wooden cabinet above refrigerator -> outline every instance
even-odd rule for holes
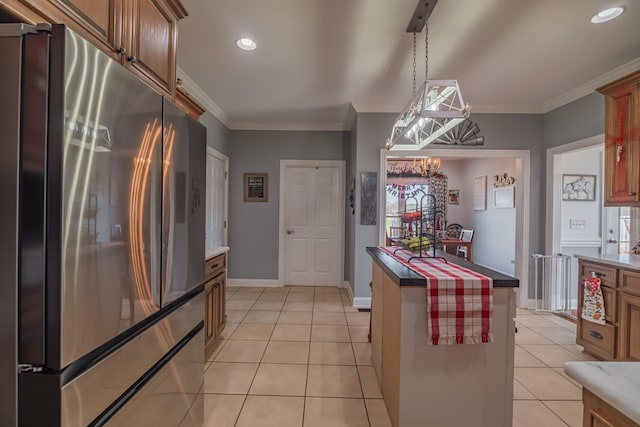
[[[640,70],[596,90],[605,96],[605,158],[604,173],[605,195],[604,202],[605,206],[640,206]]]
[[[187,16],[187,12],[179,0],[0,0],[0,5],[9,12],[32,24],[42,22],[63,23],[75,30],[139,77],[157,91],[173,100],[175,95],[177,34],[177,22]]]

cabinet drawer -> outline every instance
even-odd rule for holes
[[[620,289],[627,293],[635,294],[640,296],[640,273],[632,271],[626,270],[619,270],[619,281],[618,279]]]
[[[206,278],[211,278],[218,274],[226,268],[226,254],[222,254],[215,257],[206,260],[205,265],[205,274]]]
[[[617,269],[609,266],[593,263],[582,261],[580,261],[579,268],[579,274],[582,282],[586,277],[590,277],[593,273],[600,278],[603,286],[607,286],[613,288],[617,287]]]
[[[616,355],[616,326],[609,324],[602,325],[582,320],[582,327],[577,342],[585,347],[585,351],[607,360],[615,359]]]

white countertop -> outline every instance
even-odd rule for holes
[[[205,251],[205,260],[216,256],[229,251],[230,247],[214,247],[212,248],[207,248]]]
[[[574,255],[576,258],[588,261],[607,264],[614,265],[618,267],[631,269],[636,270],[640,270],[640,255],[626,254],[618,254],[614,255]]]
[[[564,369],[567,375],[579,382],[587,389],[607,403],[635,422],[640,424],[640,362],[566,362]]]

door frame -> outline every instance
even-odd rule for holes
[[[337,235],[338,249],[336,256],[338,273],[336,287],[341,287],[344,280],[344,251],[345,243],[344,239],[345,219],[345,180],[346,162],[343,160],[280,160],[279,209],[279,231],[278,254],[278,282],[284,286],[284,245],[286,236],[285,229],[285,203],[286,175],[285,170],[289,167],[337,167],[339,176],[338,191],[338,207],[336,215],[338,223],[338,231]]]
[[[558,204],[559,194],[553,194],[559,188],[554,181],[555,179],[555,156],[561,154],[591,148],[604,143],[605,138],[604,133],[594,136],[565,144],[547,149],[546,158],[546,217],[545,254],[559,253],[561,248],[561,232],[554,233],[555,229],[560,227],[561,216],[560,202]],[[603,179],[597,186],[602,195],[602,199],[604,202],[604,191]],[[588,247],[593,247],[594,243],[602,245],[603,237],[600,242],[594,242]],[[601,221],[604,221],[604,215],[601,215]]]
[[[225,193],[224,197],[223,220],[225,225],[223,232],[223,246],[228,246],[228,235],[229,225],[228,221],[229,193],[229,157],[226,155],[207,145],[206,150],[207,156],[211,156],[219,160],[224,162],[225,166]]]
[[[530,250],[529,246],[530,236],[530,185],[531,179],[530,150],[488,149],[471,150],[467,149],[450,149],[427,148],[417,151],[390,151],[386,149],[381,149],[379,171],[379,188],[384,189],[386,178],[386,162],[388,156],[402,156],[406,157],[429,156],[472,159],[501,158],[516,158],[516,167],[521,177],[519,186],[522,190],[515,192],[523,194],[521,198],[516,195],[516,214],[515,275],[519,280],[519,288],[517,288],[517,305],[523,307],[527,307],[529,303],[528,295]],[[379,218],[385,218],[385,198],[386,192],[381,190],[379,194]],[[384,221],[380,221],[379,230],[379,242],[385,242],[385,232]]]

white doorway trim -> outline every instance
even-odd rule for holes
[[[338,195],[338,250],[336,256],[338,275],[337,287],[341,287],[344,280],[344,247],[345,241],[344,236],[345,222],[344,218],[345,206],[345,180],[346,162],[343,160],[280,160],[279,209],[278,274],[278,281],[281,285],[284,284],[284,241],[286,236],[285,223],[285,211],[286,177],[285,168],[290,167],[337,167],[339,172]]]
[[[555,162],[555,157],[560,154],[591,148],[604,143],[604,134],[600,134],[595,136],[547,149],[546,162],[546,217],[545,254],[551,254],[560,252],[561,244],[561,233],[555,230],[560,227],[561,213],[560,205],[557,201],[561,195],[553,193],[559,188],[554,182]],[[598,185],[599,190],[603,190],[602,180]]]
[[[207,156],[211,156],[225,163],[225,185],[224,204],[223,211],[224,231],[223,246],[228,246],[228,231],[229,227],[228,220],[228,208],[229,204],[228,200],[229,194],[229,157],[211,147],[207,146],[206,149]]]
[[[465,149],[436,149],[428,148],[418,151],[390,151],[386,149],[381,150],[379,171],[379,218],[385,218],[385,196],[386,192],[382,190],[385,186],[386,176],[385,172],[387,157],[392,156],[414,157],[419,156],[436,156],[440,157],[474,159],[487,158],[515,158],[518,171],[520,176],[515,179],[518,186],[521,190],[516,191],[516,214],[515,277],[519,278],[518,305],[522,307],[528,306],[528,284],[530,255],[529,250],[530,231],[529,227],[530,219],[530,150],[522,150],[482,149],[475,150]],[[385,236],[384,221],[380,221],[379,230],[379,242],[385,242]],[[518,197],[519,192],[523,197]]]

